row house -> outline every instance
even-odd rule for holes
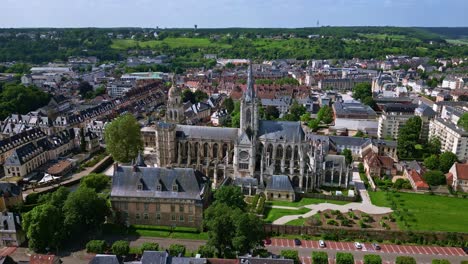
[[[22,132],[6,138],[0,140],[0,164],[3,164],[8,156],[17,148],[22,146],[30,142],[39,140],[47,135],[38,128],[31,128]]]

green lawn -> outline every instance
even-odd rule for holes
[[[397,217],[398,226],[402,229],[406,229],[430,231],[464,232],[468,232],[468,227],[467,223],[468,215],[468,199],[447,197],[425,194],[401,193],[389,193],[389,197],[393,197],[398,209],[406,215],[407,221],[409,228],[405,226],[403,221]],[[385,192],[369,192],[373,204],[379,206],[392,207],[392,202],[387,197]]]
[[[280,209],[268,207],[266,207],[264,213],[265,216],[264,221],[268,223],[271,223],[276,220],[282,217],[282,216],[291,215],[301,215],[306,213],[310,211],[310,209],[305,208],[301,208],[297,210]]]
[[[301,200],[297,202],[279,201],[270,201],[266,203],[269,205],[282,206],[297,207],[301,207],[306,205],[324,203],[329,203],[333,204],[342,205],[350,203],[351,202],[345,201],[329,200],[314,198],[302,198]]]
[[[306,218],[298,218],[300,219],[296,219],[286,223],[286,225],[299,226],[303,226],[306,220]]]
[[[128,234],[149,237],[173,238],[176,239],[185,239],[208,240],[208,234],[204,232],[198,232],[195,228],[177,227],[171,232],[171,228],[164,226],[156,226],[134,225],[130,226],[129,230],[122,226],[112,224],[108,224],[103,226],[103,232],[106,234],[113,234],[126,235]]]
[[[138,47],[155,49],[160,47],[164,44],[168,45],[171,48],[205,48],[209,47],[230,48],[231,45],[219,43],[213,43],[207,38],[186,38],[180,37],[178,38],[166,38],[162,40],[139,41],[130,39],[115,39],[112,43],[111,48],[121,50],[126,50],[131,48],[135,48],[138,43]]]

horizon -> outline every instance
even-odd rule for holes
[[[220,0],[216,1],[200,0],[182,0],[171,2],[144,0],[127,1],[113,0],[102,0],[98,2],[87,0],[66,1],[60,0],[4,0],[3,13],[0,19],[0,28],[157,28],[192,28],[196,23],[200,29],[231,28],[313,28],[318,26],[351,27],[362,26],[387,27],[468,27],[468,17],[464,14],[468,7],[468,1],[460,0],[318,0],[313,1],[301,0],[292,0],[288,1],[272,0],[268,2],[253,0]]]

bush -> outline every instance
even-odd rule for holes
[[[253,212],[256,212],[257,205],[260,197],[258,196],[260,195],[255,195],[252,200],[251,205],[251,207]]]
[[[354,264],[354,258],[352,253],[347,253],[339,252],[337,253],[336,254],[336,264]]]
[[[317,264],[328,264],[328,254],[326,252],[320,251],[315,251],[317,252],[312,252],[312,263]]]
[[[363,163],[359,163],[358,167],[359,173],[363,174],[364,172],[365,174],[365,169]]]
[[[331,225],[338,226],[338,222],[332,219],[328,219],[326,223],[329,225]]]
[[[416,264],[416,260],[412,257],[408,256],[398,256],[396,259],[396,260],[395,264]]]
[[[365,224],[363,220],[359,220],[359,223],[358,221],[360,228],[367,228],[368,226],[369,225]]]
[[[86,249],[88,253],[93,253],[100,254],[104,253],[107,247],[106,242],[103,240],[90,240],[86,245]]]
[[[344,218],[346,219],[343,219],[341,222],[341,226],[350,226],[352,223],[352,221],[348,219]]]
[[[157,243],[149,242],[145,242],[141,245],[140,249],[142,254],[145,251],[158,251],[159,249],[159,244]]]
[[[39,199],[40,194],[35,192],[28,194],[25,201],[25,204],[31,205],[32,204],[37,204]]]
[[[381,256],[372,254],[368,254],[370,255],[365,255],[364,258],[364,264],[381,264],[382,262]]]
[[[215,257],[216,249],[214,247],[207,245],[202,245],[198,248],[197,252],[201,255],[202,258],[211,258]]]
[[[263,214],[264,210],[264,206],[266,198],[264,196],[260,196],[257,208],[257,214]]]
[[[293,260],[295,264],[299,264],[300,263],[299,259],[298,252],[297,250],[282,250],[280,254],[282,256],[286,259],[291,259]]]
[[[186,247],[184,245],[176,244],[171,244],[169,248],[169,254],[172,256],[180,256],[178,255],[184,256],[186,251]]]
[[[435,170],[431,171],[427,171],[427,172],[423,174],[423,177],[427,183],[431,186],[441,185],[445,185],[446,183],[446,178],[443,172],[442,171],[438,171]]]
[[[113,243],[111,248],[113,253],[116,255],[121,256],[128,255],[128,254],[130,250],[129,243],[128,241],[120,240]]]
[[[434,259],[433,261],[432,259],[432,264],[451,264],[450,261],[449,261],[445,259]]]

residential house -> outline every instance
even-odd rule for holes
[[[10,212],[4,212],[0,214],[0,246],[14,247],[18,247],[22,245],[26,240],[26,234],[22,229],[21,216],[18,214]]]
[[[385,156],[381,156],[371,150],[364,158],[364,162],[363,164],[366,172],[369,176],[382,178],[386,176],[386,177],[390,178],[396,174],[396,170],[394,166],[394,161],[391,157]]]
[[[121,262],[117,256],[115,255],[108,255],[102,254],[98,254],[94,256],[89,263],[90,264],[121,264]]]
[[[415,161],[411,161],[411,162],[407,164],[404,168],[403,172],[403,176],[408,179],[414,191],[427,191],[431,188],[430,187],[425,180],[424,181],[423,175],[426,171],[419,163]]]
[[[23,203],[23,197],[21,188],[17,185],[12,183],[2,182],[0,182],[0,211],[2,212],[6,211],[12,207],[13,206],[18,205]]]
[[[447,180],[448,185],[452,187],[454,191],[459,191],[468,192],[468,163],[464,163],[464,164],[456,162],[452,166],[448,173],[446,174]]]

